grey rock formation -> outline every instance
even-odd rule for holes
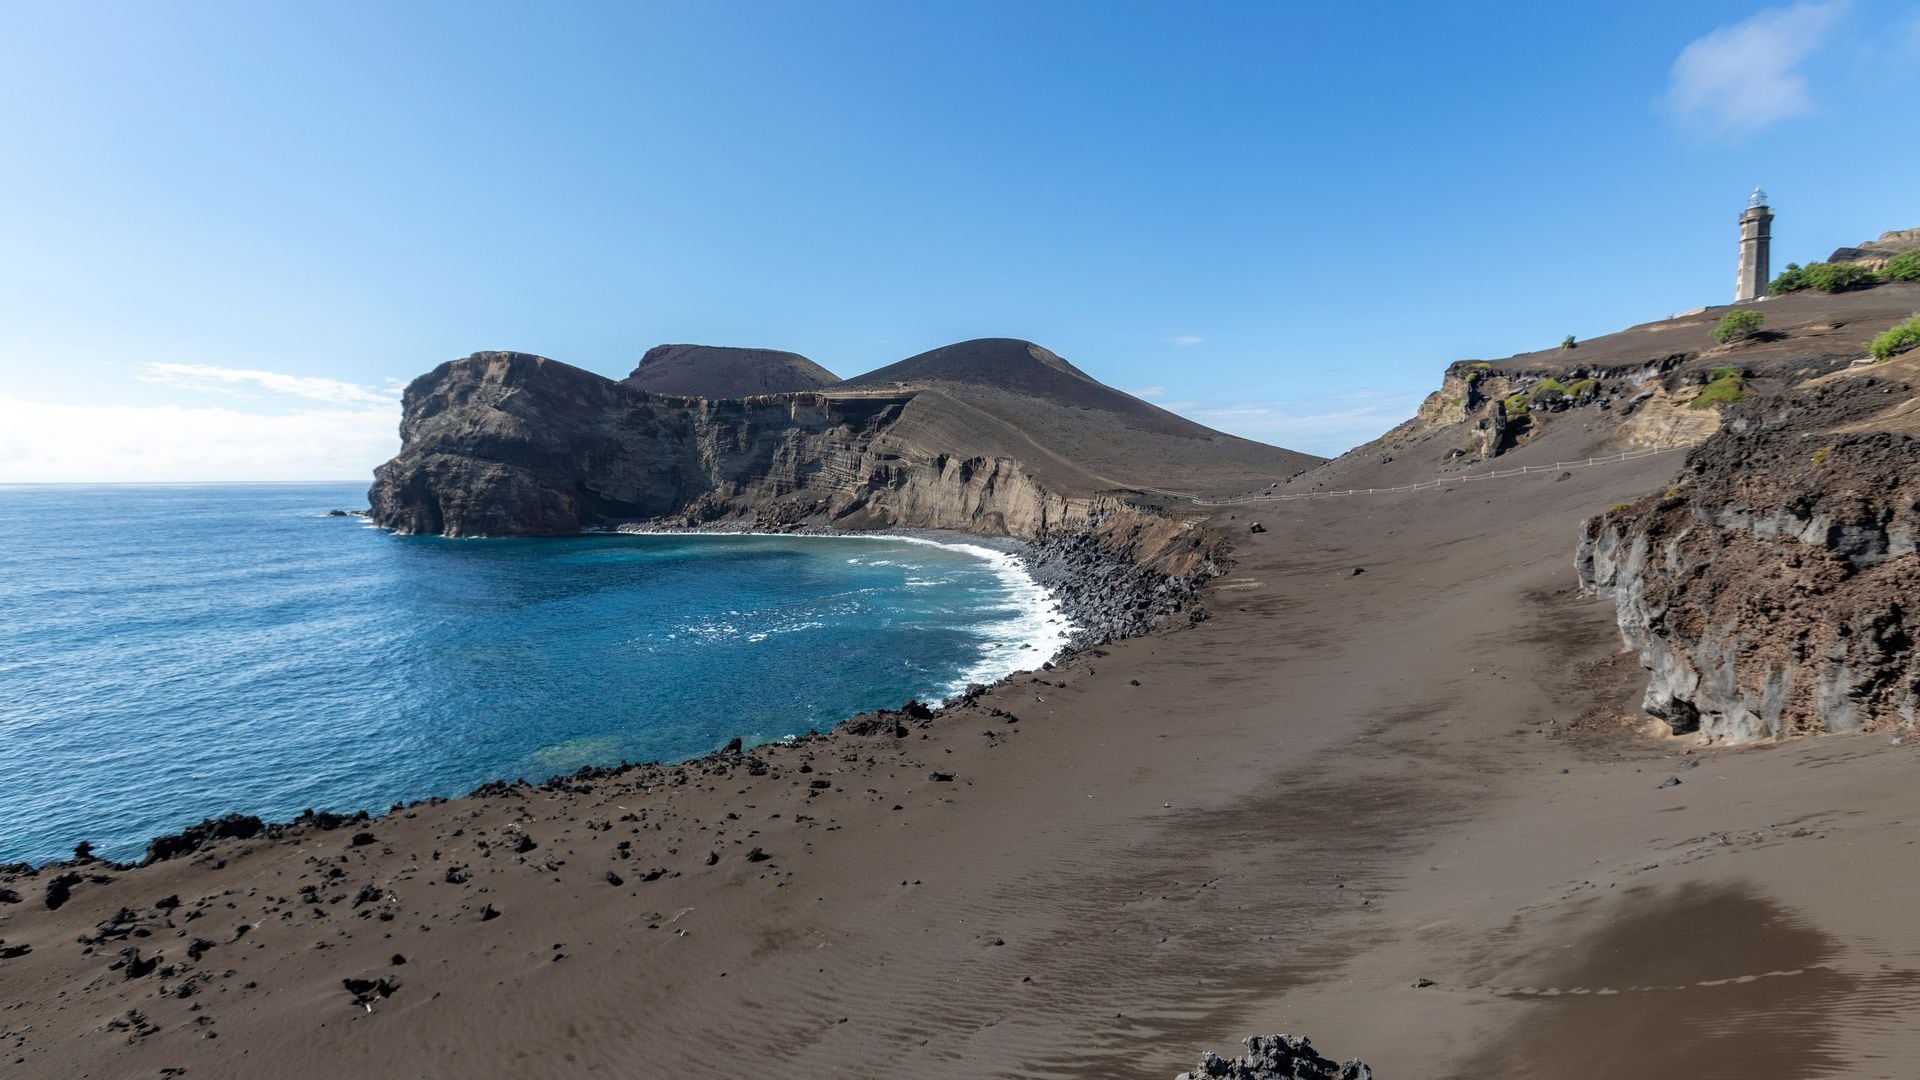
[[[1710,741],[1746,741],[1809,732],[1912,726],[1920,707],[1920,613],[1914,609],[1920,594],[1920,439],[1901,431],[1873,429],[1913,408],[1912,386],[1865,373],[1847,373],[1744,408],[1731,428],[1691,453],[1683,480],[1667,491],[1592,519],[1585,525],[1575,560],[1583,588],[1613,598],[1623,639],[1651,674],[1642,706],[1678,732],[1698,732]]]

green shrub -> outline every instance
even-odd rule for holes
[[[1570,350],[1576,348],[1578,344],[1575,336],[1570,334],[1565,337],[1559,347],[1563,350]]]
[[[1689,405],[1697,409],[1735,403],[1745,397],[1744,380],[1738,370],[1733,368],[1715,369],[1714,377]]]
[[[1804,267],[1791,263],[1770,285],[1769,294],[1776,295],[1811,289],[1832,293],[1871,286],[1877,281],[1877,274],[1858,263],[1813,263]]]
[[[1515,391],[1503,400],[1503,408],[1506,416],[1510,419],[1517,419],[1527,415],[1530,410],[1527,391]]]
[[[1751,337],[1759,332],[1764,322],[1764,316],[1758,311],[1748,309],[1730,313],[1721,320],[1712,333],[1715,340],[1722,344]]]
[[[1712,369],[1709,381],[1743,377],[1743,370],[1737,367],[1725,366]]]
[[[1812,456],[1812,464],[1816,467],[1823,465],[1828,459],[1833,448],[1830,445],[1816,450]]]
[[[1625,511],[1631,508],[1631,503],[1625,502],[1619,502],[1610,507],[1608,513],[1613,514],[1617,514]]]
[[[1920,251],[1913,251],[1894,257],[1880,272],[1880,276],[1888,280],[1907,281],[1920,281]]]
[[[1577,381],[1566,388],[1566,392],[1569,396],[1577,399],[1587,396],[1596,392],[1599,384],[1597,379],[1589,378]]]
[[[1920,346],[1920,312],[1913,317],[1876,336],[1869,344],[1869,351],[1876,360],[1883,362],[1899,354]]]

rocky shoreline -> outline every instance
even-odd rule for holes
[[[1116,551],[1098,531],[1113,518],[1096,512],[1082,529],[1056,529],[1032,540],[930,529],[879,529],[852,533],[817,525],[746,529],[724,522],[694,526],[649,522],[628,522],[593,531],[629,534],[895,536],[985,547],[1015,556],[1031,578],[1054,597],[1075,628],[1064,655],[1108,642],[1149,633],[1162,627],[1204,621],[1208,616],[1198,599],[1205,584],[1226,570],[1226,545],[1219,537],[1189,573],[1164,573]],[[1126,539],[1138,540],[1139,529],[1135,526]]]

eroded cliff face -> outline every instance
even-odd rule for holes
[[[1191,574],[1209,559],[1211,548],[1191,523],[1166,519],[1131,505],[1059,460],[1039,468],[994,449],[975,410],[936,391],[880,390],[804,392],[723,400],[677,397],[636,389],[545,358],[515,353],[482,353],[438,367],[405,392],[401,454],[378,470],[370,496],[372,521],[400,532],[457,536],[561,534],[630,520],[684,526],[727,525],[761,529],[811,525],[848,529],[918,527],[1035,539],[1064,530],[1082,530],[1169,576]]]
[[[1712,742],[1778,738],[1798,733],[1914,726],[1920,703],[1920,610],[1920,442],[1911,423],[1913,371],[1868,369],[1821,378],[1740,411],[1729,429],[1691,453],[1682,480],[1671,489],[1588,521],[1576,561],[1583,587],[1614,597],[1622,636],[1651,673],[1643,707],[1679,732],[1698,732]]]
[[[1379,440],[1387,447],[1403,446],[1430,434],[1453,434],[1449,456],[1475,462],[1496,457],[1543,433],[1556,415],[1593,407],[1618,418],[1622,444],[1628,447],[1667,447],[1687,444],[1710,435],[1718,426],[1718,412],[1689,406],[1699,392],[1703,371],[1681,371],[1692,356],[1674,353],[1631,364],[1609,365],[1570,363],[1555,367],[1538,360],[1501,363],[1485,361],[1459,362],[1449,366],[1440,389],[1426,397],[1415,416]]]

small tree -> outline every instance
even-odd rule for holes
[[[1752,337],[1760,331],[1764,321],[1762,313],[1751,309],[1731,312],[1721,320],[1712,333],[1715,340],[1723,344]]]
[[[1571,350],[1577,347],[1577,341],[1575,336],[1570,334],[1565,337],[1560,346],[1561,350]]]
[[[1875,337],[1869,345],[1870,354],[1878,361],[1884,362],[1899,354],[1920,346],[1920,313],[1908,320],[1895,326]]]
[[[1770,284],[1769,291],[1773,296],[1809,289],[1816,289],[1830,293],[1868,287],[1879,281],[1879,276],[1859,263],[1822,263],[1810,264],[1804,267],[1792,263]]]

